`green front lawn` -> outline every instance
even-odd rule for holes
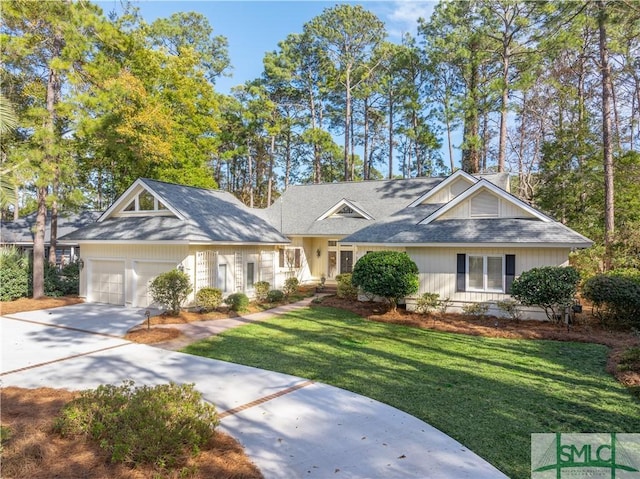
[[[239,328],[189,346],[185,352],[299,376],[340,387],[394,406],[425,421],[456,439],[514,479],[530,477],[530,434],[534,432],[640,432],[640,402],[635,399],[605,371],[608,349],[602,345],[567,342],[496,339],[439,332],[368,321],[343,310],[323,307],[302,309],[268,321]]]

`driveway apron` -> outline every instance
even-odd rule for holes
[[[205,399],[215,404],[221,417],[221,428],[240,441],[249,456],[268,479],[313,478],[502,478],[506,476],[459,443],[421,420],[379,402],[341,389],[292,376],[128,342],[118,338],[128,329],[144,320],[139,311],[93,304],[84,304],[50,310],[8,315],[0,320],[2,343],[0,382],[2,387],[15,386],[28,388],[49,387],[77,390],[96,387],[101,384],[118,384],[130,378],[140,385],[155,385],[169,382],[194,383]]]

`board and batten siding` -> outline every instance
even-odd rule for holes
[[[447,203],[457,196],[465,191],[473,185],[467,180],[462,178],[458,178],[458,179],[446,186],[442,188],[431,196],[425,203],[432,204]]]
[[[456,292],[457,254],[474,255],[501,256],[508,254],[515,255],[516,278],[522,273],[535,267],[548,266],[568,266],[569,248],[496,248],[430,247],[428,248],[407,248],[406,251],[416,264],[420,272],[420,288],[416,297],[428,292],[440,294],[440,298],[449,298],[455,303],[451,306],[459,306],[473,302],[493,302],[506,299],[510,296],[504,293],[484,292]]]
[[[355,254],[354,265],[358,260],[364,256],[369,252],[386,251],[397,251],[404,252],[406,249],[403,247],[394,247],[374,246],[370,246],[358,245],[358,248]]]
[[[481,191],[440,216],[439,219],[455,219],[477,217],[523,218],[534,218],[534,215],[511,202],[497,196],[492,193],[485,191]]]
[[[135,300],[135,263],[140,261],[151,262],[174,263],[176,267],[188,254],[187,245],[132,244],[83,243],[81,247],[81,256],[86,266],[93,260],[124,260],[125,276],[125,305],[132,306]],[[87,266],[80,274],[80,297],[87,297]]]

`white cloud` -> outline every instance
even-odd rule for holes
[[[396,0],[387,4],[387,10],[385,14],[387,29],[391,37],[401,38],[402,34],[408,32],[415,35],[417,31],[417,22],[419,18],[429,19],[437,2],[433,1],[409,0]]]

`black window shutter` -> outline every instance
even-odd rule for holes
[[[465,288],[466,282],[466,254],[457,254],[457,272],[456,291],[463,292],[467,289]]]
[[[511,287],[515,277],[515,255],[511,254],[507,254],[505,257],[505,291],[508,295],[511,291]]]

